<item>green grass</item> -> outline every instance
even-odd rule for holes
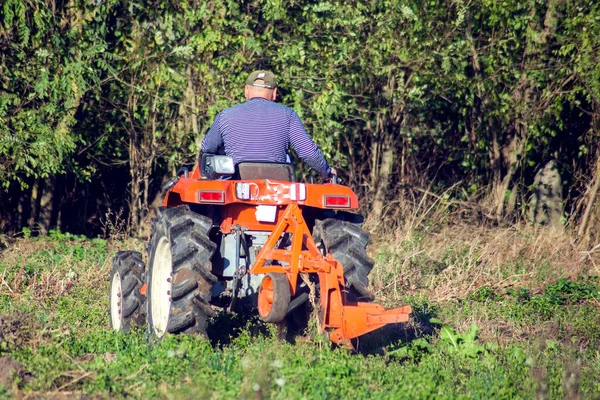
[[[575,279],[558,279],[543,288],[515,287],[503,290],[482,286],[462,297],[436,302],[429,300],[425,289],[394,301],[410,303],[414,309],[412,323],[387,327],[362,338],[360,354],[332,347],[320,337],[299,338],[294,344],[280,340],[276,329],[253,318],[219,318],[211,329],[211,340],[188,336],[171,336],[153,346],[148,345],[142,327],[127,334],[112,332],[108,318],[108,276],[111,258],[115,251],[124,248],[143,249],[143,243],[132,241],[126,243],[91,240],[55,232],[48,238],[29,238],[16,240],[0,253],[0,357],[9,357],[23,366],[22,370],[0,384],[0,397],[49,396],[63,394],[70,397],[98,396],[102,398],[126,397],[143,398],[285,398],[300,399],[351,398],[355,399],[426,398],[491,398],[573,397],[596,398],[600,396],[600,352],[600,281],[594,276],[582,275]],[[449,248],[443,253],[446,266],[460,263],[467,253]],[[426,264],[428,274],[440,272]]]

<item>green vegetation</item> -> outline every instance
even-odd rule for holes
[[[551,160],[561,178],[557,219],[581,224],[580,236],[596,235],[586,230],[598,215],[586,211],[597,197],[589,189],[596,180],[600,113],[600,77],[598,49],[600,45],[600,6],[597,1],[457,1],[423,0],[283,1],[278,0],[226,1],[138,1],[134,5],[118,0],[73,2],[5,0],[0,8],[0,179],[3,187],[0,230],[14,232],[27,225],[45,232],[52,228],[97,235],[102,229],[100,222],[115,222],[105,213],[123,211],[127,232],[139,235],[148,219],[146,212],[159,192],[161,180],[170,178],[181,165],[194,163],[202,137],[218,111],[242,100],[244,78],[255,68],[272,68],[280,78],[280,102],[293,107],[301,116],[312,136],[349,184],[361,195],[362,206],[377,227],[384,216],[394,225],[408,216],[401,199],[420,205],[426,189],[458,201],[473,200],[468,212],[500,222],[524,218],[538,187],[535,177]],[[300,164],[300,176],[308,175]]]
[[[465,398],[600,397],[600,269],[600,195],[600,3],[596,1],[528,1],[356,0],[347,1],[267,0],[223,1],[3,0],[0,5],[0,234],[0,397],[31,396],[209,398]],[[257,68],[270,68],[278,75],[280,102],[294,108],[330,162],[358,194],[367,225],[377,239],[370,250],[377,262],[369,282],[382,305],[411,304],[415,310],[410,324],[385,328],[360,339],[360,354],[333,348],[313,331],[291,343],[278,339],[283,333],[252,318],[221,316],[214,321],[208,338],[170,337],[152,347],[147,344],[143,328],[126,335],[111,332],[108,319],[108,278],[113,254],[126,248],[144,252],[144,238],[161,198],[160,187],[183,165],[194,164],[203,135],[219,110],[241,101],[246,74]],[[298,161],[299,179],[310,174]]]
[[[572,279],[559,278],[544,287],[519,285],[498,290],[487,284],[455,298],[435,300],[436,294],[444,287],[431,286],[395,297],[392,291],[380,292],[381,301],[411,304],[415,310],[410,324],[388,327],[361,338],[359,355],[344,349],[334,349],[321,335],[309,333],[290,342],[279,339],[280,333],[274,326],[264,325],[257,319],[223,315],[214,321],[208,339],[188,336],[171,336],[152,347],[148,345],[143,327],[125,335],[110,330],[108,314],[108,275],[112,256],[117,249],[130,248],[141,250],[144,244],[135,240],[124,242],[92,240],[55,231],[48,237],[8,240],[0,255],[0,363],[3,368],[17,362],[10,376],[0,378],[0,397],[12,396],[65,394],[71,396],[191,398],[316,398],[351,397],[360,399],[375,398],[479,397],[514,398],[583,396],[590,399],[600,395],[600,365],[597,350],[600,345],[600,279],[590,271]],[[457,244],[439,252],[448,263],[446,270],[468,265],[466,254]],[[419,262],[414,268],[424,267],[429,273],[444,274],[430,269],[426,262]],[[388,261],[377,264],[375,274],[390,267]],[[413,246],[431,245],[425,237]],[[492,268],[488,262],[480,265],[482,272]],[[393,256],[380,253],[379,260]],[[403,257],[400,250],[393,257]]]

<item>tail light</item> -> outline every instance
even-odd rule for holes
[[[306,200],[306,188],[305,184],[299,183],[295,183],[290,185],[290,199],[294,201],[302,201]]]
[[[250,198],[250,185],[247,183],[236,183],[235,187],[236,189],[236,197],[241,200],[249,200]]]
[[[324,206],[330,208],[350,208],[350,197],[348,196],[343,196],[328,195],[324,196]]]
[[[248,183],[243,182],[239,182],[235,184],[236,193],[236,197],[241,200],[252,200],[257,198],[259,194],[259,188],[257,184],[252,182]]]
[[[211,203],[224,203],[225,201],[225,196],[224,191],[199,191],[198,193],[198,197],[200,202]]]

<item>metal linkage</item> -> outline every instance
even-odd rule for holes
[[[342,265],[329,254],[322,255],[306,225],[301,210],[297,204],[293,203],[288,205],[280,220],[262,248],[250,270],[250,274],[284,273],[289,280],[291,296],[296,294],[298,277],[300,273],[317,273],[320,283],[320,303],[323,310],[322,328],[328,330],[333,343],[351,345],[349,340],[392,323],[407,322],[412,311],[410,306],[405,306],[392,309],[386,309],[379,304],[359,302],[347,302],[345,294],[345,285]],[[290,250],[275,248],[279,239],[284,232],[290,233],[292,237],[292,245]],[[284,262],[288,265],[265,265],[267,260]]]

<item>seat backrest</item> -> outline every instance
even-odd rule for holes
[[[258,162],[240,162],[236,167],[236,174],[234,175],[234,179],[246,180],[263,179],[267,179],[291,182],[295,182],[295,173],[293,165],[288,163]]]

